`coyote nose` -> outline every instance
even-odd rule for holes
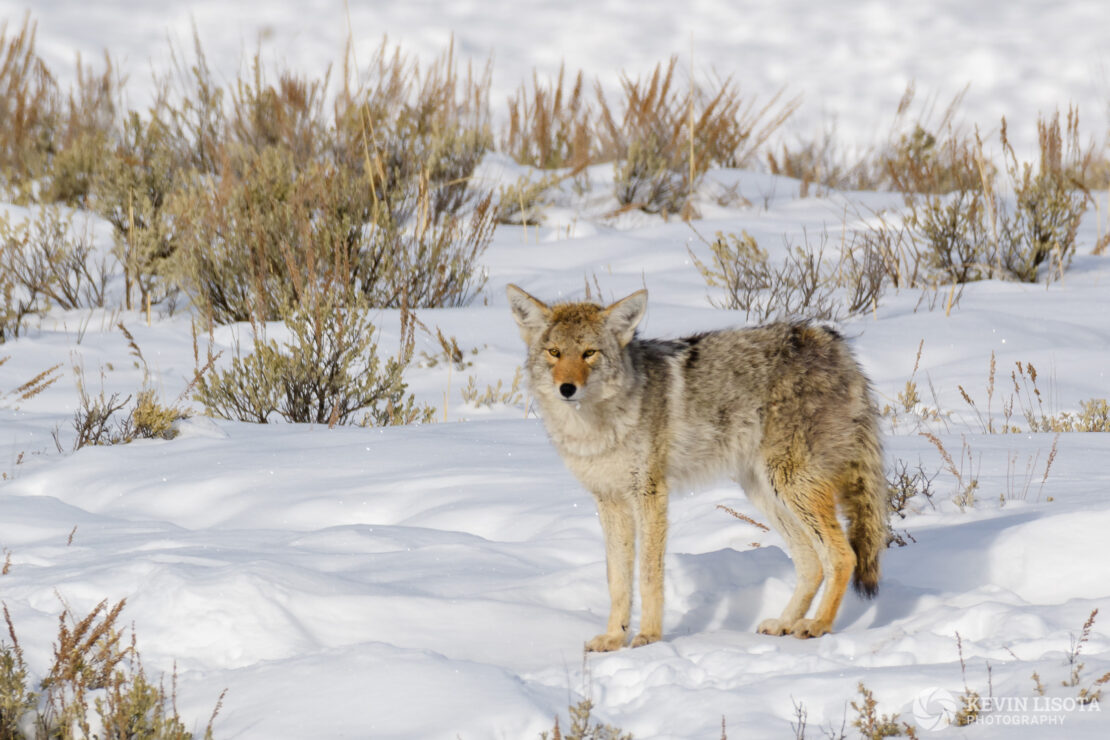
[[[576,385],[572,383],[564,383],[559,386],[559,390],[563,397],[568,399],[572,397],[575,393],[577,389]]]

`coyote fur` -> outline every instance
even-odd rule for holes
[[[796,568],[797,588],[779,617],[762,621],[758,633],[814,638],[829,632],[851,576],[857,593],[872,598],[877,592],[887,532],[886,487],[874,405],[867,380],[844,341],[834,330],[803,322],[774,323],[763,327],[705,332],[674,340],[639,339],[635,331],[646,310],[647,292],[643,289],[605,308],[588,302],[547,305],[511,284],[507,290],[512,311],[528,350],[525,374],[551,440],[570,470],[596,498],[605,544],[611,608],[606,631],[585,643],[588,651],[611,651],[627,645],[637,544],[642,611],[639,633],[631,640],[634,648],[662,638],[663,571],[669,488],[727,477],[734,479],[785,540]],[[813,618],[805,617],[823,580],[826,588]],[[837,504],[848,521],[846,536],[837,518]]]

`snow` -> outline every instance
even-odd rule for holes
[[[593,699],[595,716],[643,739],[719,737],[724,716],[730,737],[790,737],[795,701],[806,706],[810,738],[853,719],[859,681],[873,691],[881,710],[914,722],[914,703],[936,691],[1033,699],[1035,670],[1052,698],[1074,697],[1067,657],[1092,609],[1101,611],[1082,653],[1084,686],[1110,670],[1110,471],[1110,433],[989,435],[959,394],[961,385],[985,412],[992,352],[999,368],[993,410],[998,420],[1016,361],[1037,366],[1047,412],[1076,411],[1081,400],[1110,396],[1110,260],[1089,253],[1106,223],[1106,206],[1090,211],[1079,234],[1079,254],[1061,282],[1025,285],[992,281],[968,285],[950,315],[916,290],[889,291],[874,313],[841,323],[884,404],[893,404],[915,368],[923,405],[942,409],[941,421],[887,423],[886,458],[935,472],[932,503],[918,496],[895,526],[914,541],[886,552],[880,595],[870,603],[848,595],[831,635],[807,641],[756,635],[755,624],[778,613],[793,588],[794,571],[778,537],[730,516],[718,504],[759,518],[734,485],[672,493],[663,642],[634,650],[583,656],[582,642],[603,628],[608,608],[603,547],[592,499],[568,473],[525,405],[476,408],[458,394],[471,375],[480,387],[510,381],[524,354],[503,293],[510,281],[545,299],[579,298],[597,282],[607,302],[645,286],[651,293],[644,334],[666,336],[744,323],[744,314],[714,309],[687,249],[705,260],[709,250],[687,224],[639,214],[605,220],[606,166],[591,169],[592,190],[582,203],[560,202],[542,228],[500,226],[483,260],[490,281],[467,308],[418,311],[421,322],[457,339],[472,365],[460,371],[417,361],[407,374],[412,391],[438,409],[436,424],[382,429],[246,424],[193,416],[176,439],[70,451],[77,365],[91,391],[128,395],[142,388],[144,373],[116,323],[133,333],[161,397],[170,401],[184,391],[195,367],[189,315],[114,310],[53,312],[0,350],[0,499],[0,543],[11,562],[0,589],[35,675],[45,670],[63,601],[82,614],[103,599],[123,599],[148,671],[178,673],[178,707],[189,726],[203,728],[221,691],[228,690],[214,729],[220,738],[536,738],[584,696]],[[970,83],[964,115],[990,129],[1004,113],[1023,128],[1016,140],[1030,144],[1035,113],[1079,104],[1086,132],[1106,131],[1109,5],[1099,2],[1012,2],[996,9],[959,2],[828,4],[790,2],[406,3],[220,3],[198,0],[166,7],[130,2],[0,2],[9,24],[33,7],[41,49],[56,72],[69,71],[75,51],[94,61],[105,46],[121,56],[137,97],[148,93],[149,68],[167,69],[166,36],[187,44],[194,23],[214,69],[232,79],[262,34],[264,52],[312,75],[338,58],[350,17],[362,59],[385,35],[427,60],[442,50],[452,34],[462,57],[494,60],[496,105],[535,69],[553,73],[564,59],[614,86],[619,69],[638,75],[669,54],[694,54],[698,69],[716,68],[765,100],[783,86],[804,100],[790,131],[803,136],[831,115],[848,138],[866,143],[883,134],[907,80],[943,101]],[[901,197],[872,192],[800,198],[798,182],[755,172],[713,171],[704,187],[699,235],[747,230],[772,252],[828,232],[830,248],[879,210],[898,211]],[[1072,709],[1057,726],[1002,724],[1046,717],[1044,712],[988,713],[982,726],[918,731],[924,737],[1106,737],[1110,713]],[[958,482],[921,430],[930,430],[978,485],[973,505],[957,506]],[[20,399],[13,389],[57,363],[59,380],[34,398]],[[374,316],[384,353],[398,346],[398,313],[384,310]],[[736,185],[752,206],[716,206],[712,188]],[[213,350],[231,349],[245,327],[220,327]],[[517,166],[493,156],[481,168],[491,181]],[[417,355],[438,353],[436,338],[419,333]],[[96,244],[110,247],[110,229],[93,218]],[[33,217],[33,209],[4,205],[12,219]]]
[[[1069,0],[1052,4],[1023,0],[985,6],[960,0],[925,0],[917,3],[847,2],[814,3],[809,0],[700,0],[690,3],[619,0],[584,2],[497,0],[446,3],[441,0],[315,0],[311,3],[199,0],[166,5],[127,0],[2,0],[0,15],[13,23],[26,8],[39,20],[39,44],[52,70],[71,73],[75,51],[88,63],[99,63],[106,47],[129,75],[133,106],[152,98],[152,72],[163,76],[171,67],[166,40],[190,52],[195,28],[211,65],[231,80],[257,50],[264,58],[321,76],[330,64],[337,73],[339,58],[349,36],[357,59],[368,60],[385,36],[426,61],[441,54],[453,38],[458,56],[479,65],[494,59],[493,101],[498,105],[530,78],[533,69],[553,78],[560,64],[598,76],[607,89],[617,89],[621,72],[640,77],[669,56],[692,57],[699,73],[734,77],[744,90],[765,101],[782,89],[805,102],[793,128],[797,134],[811,137],[833,120],[838,132],[863,145],[885,134],[907,83],[916,82],[921,104],[931,99],[938,114],[966,86],[965,120],[991,131],[1006,115],[1014,142],[1030,152],[1036,143],[1036,114],[1076,104],[1090,131],[1105,131],[1110,97],[1110,53],[1101,32],[1110,20],[1110,7],[1100,0]]]

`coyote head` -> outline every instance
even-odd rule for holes
[[[567,401],[581,401],[606,398],[619,391],[618,381],[624,369],[623,349],[632,339],[636,328],[646,310],[647,290],[641,290],[605,308],[589,302],[559,304],[548,306],[514,285],[509,285],[507,291],[511,307],[522,337],[529,348],[527,371],[533,392],[539,396]]]

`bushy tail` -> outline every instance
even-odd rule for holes
[[[849,521],[848,540],[856,556],[856,566],[853,579],[853,588],[861,597],[872,598],[878,594],[880,574],[880,559],[887,546],[889,528],[888,517],[888,485],[883,471],[881,450],[876,429],[866,429],[860,448],[860,459],[856,460],[855,480],[843,490],[842,504]]]

